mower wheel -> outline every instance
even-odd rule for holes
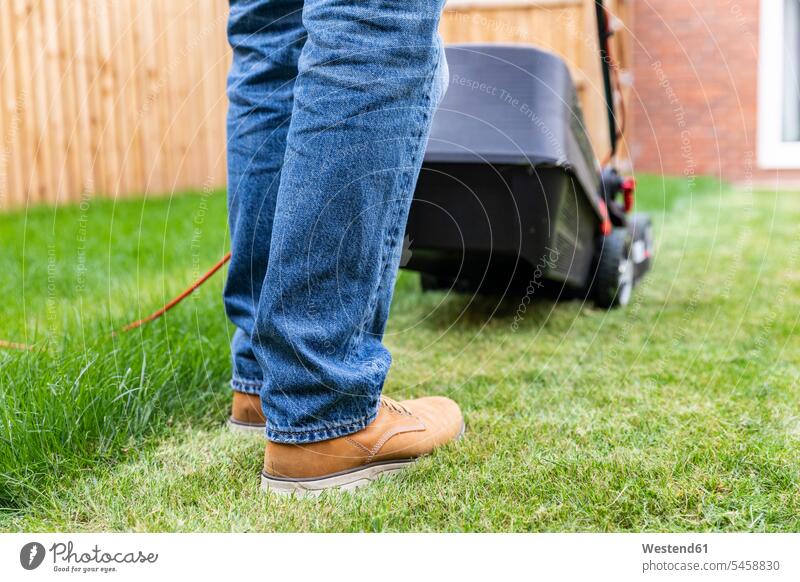
[[[653,237],[652,222],[649,216],[644,214],[635,214],[631,216],[629,223],[629,230],[631,239],[630,248],[630,254],[634,264],[634,273],[635,285],[639,282],[650,269],[653,261],[654,245]]]
[[[600,240],[601,247],[597,261],[597,267],[594,281],[592,285],[592,294],[595,303],[598,307],[607,308],[623,307],[629,303],[634,285],[635,266],[630,254],[628,232],[627,228],[618,228],[613,230],[611,234]]]

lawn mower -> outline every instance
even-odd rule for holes
[[[587,136],[575,88],[566,64],[557,56],[530,46],[465,44],[445,48],[451,76],[449,88],[436,113],[407,224],[408,258],[403,267],[420,273],[423,289],[489,294],[528,293],[555,294],[559,297],[589,297],[601,308],[627,305],[634,287],[650,268],[653,250],[651,221],[646,215],[632,214],[635,183],[609,166],[601,168]],[[613,93],[607,67],[608,59],[604,59],[613,153],[619,134],[613,108]],[[607,38],[600,48],[607,51]]]

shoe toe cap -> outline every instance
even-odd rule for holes
[[[425,424],[426,431],[430,431],[431,437],[435,442],[435,447],[454,440],[460,436],[464,427],[463,415],[458,404],[449,398],[441,396],[431,396],[402,402],[402,404]]]

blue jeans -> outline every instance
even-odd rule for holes
[[[230,0],[229,39],[234,55],[228,82],[228,205],[233,254],[224,293],[225,310],[236,329],[232,342],[234,390],[261,396],[269,439],[278,442],[315,442],[360,431],[374,419],[391,358],[382,341],[401,253],[404,229],[434,110],[447,86],[447,74],[443,48],[437,32],[443,0]]]

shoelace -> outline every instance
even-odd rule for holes
[[[406,415],[411,416],[411,412],[400,403],[390,398],[385,396],[381,396],[380,399],[381,405],[389,409],[394,412]]]

